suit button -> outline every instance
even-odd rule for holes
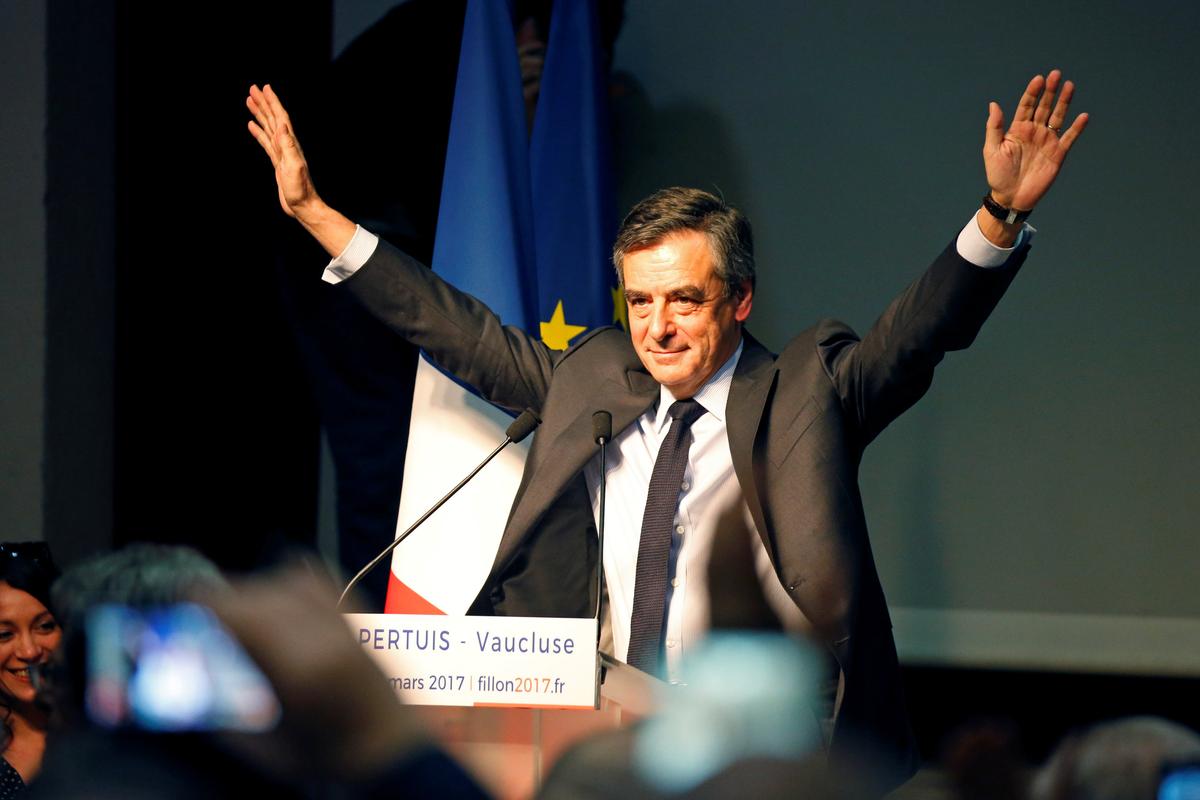
[[[676,526],[675,530],[677,534],[682,535],[685,533],[685,526],[681,524]]]

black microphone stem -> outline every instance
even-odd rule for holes
[[[600,612],[604,581],[604,572],[603,559],[604,547],[606,476],[606,438],[601,437],[600,442],[600,475],[599,498],[598,531],[598,562],[596,591],[597,595],[595,616],[597,621],[597,633],[599,634],[602,623]]]

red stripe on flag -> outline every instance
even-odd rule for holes
[[[422,614],[445,615],[445,613],[398,579],[394,573],[389,570],[389,585],[386,597],[384,613],[393,614]]]

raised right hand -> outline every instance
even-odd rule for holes
[[[280,205],[285,213],[294,218],[313,236],[329,255],[335,257],[344,251],[356,232],[356,225],[335,210],[328,207],[317,193],[309,172],[307,162],[296,138],[289,118],[278,97],[268,84],[261,89],[253,85],[245,103],[255,118],[248,122],[248,129],[267,154],[274,168]]]
[[[274,168],[280,204],[284,212],[294,218],[302,215],[306,209],[318,206],[321,202],[311,178],[305,157],[296,138],[288,114],[268,83],[260,90],[257,85],[251,86],[245,103],[255,119],[248,122],[248,129],[267,154]]]

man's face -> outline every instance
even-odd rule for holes
[[[632,342],[642,362],[652,376],[678,399],[690,398],[736,350],[741,337],[741,324],[750,314],[753,292],[748,282],[732,297],[726,297],[724,283],[716,276],[713,256],[706,234],[695,231],[684,231],[669,236],[654,245],[626,254],[623,261],[624,284]]]

